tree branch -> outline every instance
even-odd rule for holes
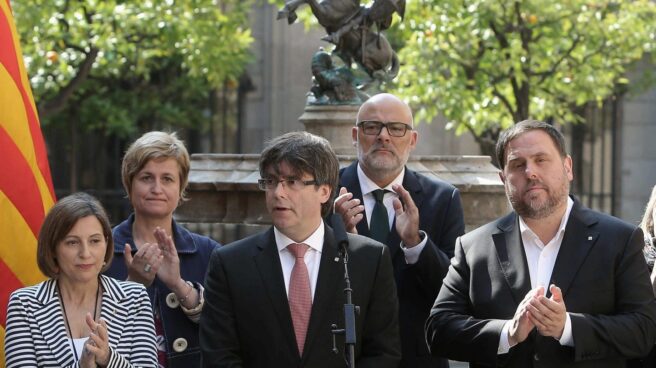
[[[552,76],[556,72],[558,68],[565,60],[569,58],[569,57],[576,47],[580,41],[580,37],[576,36],[571,45],[568,49],[562,56],[559,60],[558,59],[549,70],[544,72],[538,72],[529,74],[532,76],[539,76],[541,77],[538,83],[539,84],[545,81],[547,77]]]
[[[531,60],[531,56],[530,47],[532,31],[529,27],[527,27],[521,13],[520,3],[516,0],[514,9],[517,22],[517,28],[522,44],[522,48],[526,54],[526,59],[523,63],[522,72],[525,75],[530,72],[529,68]],[[518,89],[513,88],[517,105],[517,112],[519,116],[515,116],[515,122],[529,118],[528,117],[530,108],[530,85],[526,77],[520,84]]]
[[[489,155],[492,159],[494,165],[496,161],[494,150],[499,133],[499,129],[497,128],[491,127],[487,129],[481,134],[477,134],[476,130],[467,122],[462,123],[465,127],[472,135],[474,139],[481,149],[483,155]]]
[[[41,118],[47,117],[57,113],[64,109],[68,100],[72,97],[73,94],[82,83],[87,80],[93,64],[98,56],[99,49],[92,47],[90,51],[86,55],[86,57],[80,66],[75,77],[71,79],[69,83],[60,90],[56,96],[49,100],[42,102],[38,107],[39,114]]]
[[[490,21],[490,27],[495,35],[502,49],[508,49],[510,46],[508,41],[504,34],[499,31],[494,23],[495,22]],[[513,93],[516,97],[519,93],[520,88],[515,77],[512,74],[507,76],[511,84],[513,91]],[[506,60],[510,60],[510,56],[507,54],[505,54]],[[512,115],[515,116],[515,114]]]
[[[86,54],[87,52],[87,51],[84,47],[74,44],[71,43],[65,40],[63,41],[65,46],[66,47],[72,49],[81,53]]]
[[[493,95],[500,99],[504,105],[516,121],[517,114],[509,100],[504,95],[500,93],[496,86],[497,85],[493,85]]]

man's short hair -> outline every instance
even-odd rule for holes
[[[178,164],[180,180],[180,200],[186,200],[186,189],[188,182],[188,176],[190,169],[190,160],[188,152],[183,142],[177,137],[176,133],[172,133],[159,131],[152,131],[144,134],[130,145],[123,158],[121,172],[123,185],[129,198],[131,195],[131,186],[135,176],[149,161],[163,159],[174,158]]]
[[[268,169],[272,167],[276,168],[283,162],[287,163],[299,177],[304,173],[312,174],[317,186],[328,185],[331,190],[331,198],[321,206],[322,217],[328,215],[332,208],[332,200],[335,196],[338,183],[339,165],[337,158],[329,143],[325,138],[302,131],[285,134],[270,140],[260,156],[259,169],[261,177],[266,177]]]
[[[50,210],[46,216],[40,230],[37,243],[37,263],[39,268],[43,274],[51,278],[57,278],[59,273],[59,268],[56,258],[56,249],[59,243],[64,239],[79,220],[84,217],[93,216],[97,218],[103,230],[103,235],[106,241],[107,246],[104,258],[105,263],[100,271],[103,272],[109,268],[114,252],[114,245],[110,223],[105,210],[98,200],[92,196],[86,193],[79,192],[70,195],[59,200]]]
[[[542,130],[550,136],[562,159],[568,155],[565,146],[565,139],[561,132],[557,130],[554,126],[545,122],[534,120],[524,120],[503,131],[500,135],[496,145],[496,155],[497,161],[501,170],[505,169],[506,151],[507,146],[512,140],[525,133],[534,130]]]

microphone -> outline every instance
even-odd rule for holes
[[[360,307],[353,304],[352,297],[352,291],[348,267],[348,254],[347,250],[349,242],[343,221],[339,214],[333,214],[331,218],[331,222],[334,233],[335,239],[340,250],[344,267],[344,280],[345,284],[344,293],[345,297],[344,312],[344,329],[339,329],[336,324],[332,324],[331,329],[333,340],[333,352],[338,353],[335,336],[338,335],[344,335],[344,356],[348,363],[347,367],[351,368],[355,368],[355,346],[357,341],[356,336],[356,314]]]
[[[345,249],[347,248],[349,243],[346,230],[341,215],[337,214],[331,214],[331,222],[334,233],[335,239],[337,243],[338,247]]]

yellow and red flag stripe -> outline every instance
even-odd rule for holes
[[[9,0],[0,0],[0,341],[3,347],[6,322],[6,307],[10,293],[21,287],[34,284],[44,279],[36,263],[36,239],[45,214],[55,201],[55,196],[53,188],[46,150],[35,105],[23,61],[18,36],[13,19]],[[4,362],[4,354],[0,348],[0,362]]]

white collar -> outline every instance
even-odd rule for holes
[[[568,195],[567,200],[567,206],[566,211],[564,215],[561,220],[558,230],[554,238],[558,237],[560,234],[564,233],[566,225],[568,221],[574,203],[572,199]],[[519,226],[520,232],[523,236],[528,233],[537,238],[537,235],[530,229],[521,216],[519,216]]]
[[[306,244],[320,253],[322,252],[325,230],[324,222],[322,220],[317,229],[306,239],[300,242]],[[277,248],[279,252],[286,248],[289,244],[298,243],[285,235],[281,232],[274,226],[274,232]]]
[[[381,188],[374,182],[369,178],[366,175],[358,162],[357,168],[357,172],[361,190],[363,197],[368,194],[378,189],[384,189],[388,190],[393,193],[395,193],[392,188],[393,185],[402,185],[405,172],[405,165],[399,174],[390,184],[383,188]]]

